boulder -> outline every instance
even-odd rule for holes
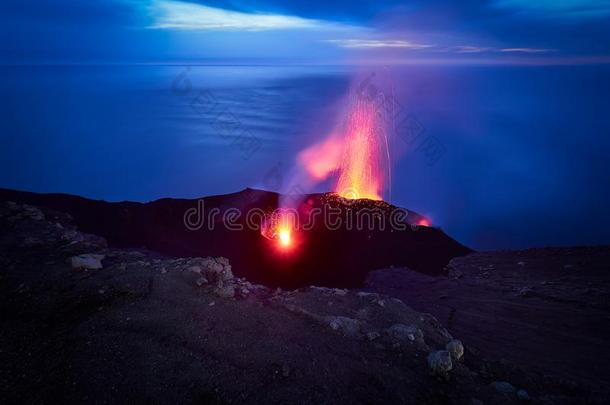
[[[201,273],[202,271],[201,267],[199,266],[191,266],[187,268],[188,271],[196,273]]]
[[[455,360],[461,360],[464,354],[464,349],[463,345],[461,341],[457,339],[452,339],[446,346],[446,350],[450,353],[452,358]]]
[[[523,401],[529,401],[530,399],[530,397],[527,391],[523,389],[519,389],[516,394],[517,394],[518,399],[522,400]]]
[[[231,285],[225,285],[221,286],[218,286],[214,288],[213,293],[218,296],[221,297],[226,298],[230,298],[234,297],[235,293],[235,288]]]
[[[417,327],[413,325],[395,324],[385,330],[386,334],[395,340],[403,342],[410,341],[408,342],[423,341],[423,334],[421,330]]]
[[[429,354],[427,359],[429,367],[434,375],[445,378],[448,376],[449,371],[451,371],[453,367],[451,356],[449,352],[445,350],[439,350],[441,351],[436,351]]]
[[[356,337],[360,335],[361,323],[360,321],[348,317],[340,316],[331,316],[326,318],[328,324],[332,329],[340,332],[347,336],[352,337]]]
[[[496,381],[491,384],[496,391],[502,394],[513,394],[516,392],[516,388],[511,384],[505,381]]]
[[[372,332],[367,333],[367,337],[369,341],[372,341],[380,337],[380,335],[379,333],[375,331],[370,331]]]
[[[222,283],[226,281],[231,280],[234,278],[231,267],[228,262],[225,258],[219,258],[220,260],[211,258],[207,258],[202,261],[201,265],[202,269],[202,275],[207,278],[209,282],[217,285],[217,287],[222,288]]]
[[[86,269],[90,269],[94,270],[103,268],[101,261],[106,257],[101,254],[82,254],[80,255],[71,257],[70,260],[72,268]]]

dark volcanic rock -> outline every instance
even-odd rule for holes
[[[384,202],[367,200],[345,200],[332,194],[317,194],[298,196],[281,196],[276,193],[247,189],[238,193],[204,198],[199,200],[163,199],[144,204],[131,202],[111,203],[62,194],[40,194],[0,189],[0,199],[38,205],[69,213],[81,231],[103,236],[113,247],[145,248],[167,255],[180,257],[197,256],[224,256],[230,260],[235,274],[266,285],[293,288],[314,284],[336,287],[360,287],[368,271],[392,265],[403,266],[428,274],[440,274],[448,262],[454,257],[466,254],[471,251],[435,228],[413,226],[421,218],[417,213],[408,212],[405,230],[394,230],[389,224],[390,218],[398,209]],[[263,237],[259,231],[250,229],[245,222],[245,213],[255,209],[266,213],[278,208],[280,199],[288,199],[298,208],[303,225],[308,222],[307,215],[314,209],[336,210],[337,216],[343,218],[343,226],[330,231],[322,222],[324,215],[316,216],[313,229],[300,231],[294,249],[287,253],[279,252],[275,242]],[[223,213],[230,209],[239,211],[242,215],[236,222],[245,228],[240,231],[229,230],[222,222]],[[200,229],[188,229],[184,221],[185,213],[194,211],[199,207],[204,209],[191,217],[192,221],[208,218],[206,214],[216,209],[220,212],[210,220],[199,223]],[[357,213],[383,218],[385,225],[382,229],[377,222],[362,222],[362,230],[357,230],[355,219],[349,227],[346,218],[355,218]],[[208,229],[213,222],[213,230]]]
[[[443,385],[425,373],[428,345],[443,346],[448,340],[448,334],[431,316],[417,313],[398,300],[375,294],[362,294],[347,290],[313,287],[292,291],[275,290],[233,276],[227,258],[167,258],[150,252],[107,248],[103,239],[81,233],[70,224],[70,217],[45,209],[31,215],[30,207],[2,203],[0,210],[0,265],[0,310],[4,313],[0,327],[0,392],[4,403],[60,402],[65,403],[169,402],[326,403],[436,401],[450,398],[452,402],[464,401],[488,382],[474,378],[466,367],[457,368],[451,376],[456,382]],[[411,324],[426,337],[422,345],[395,341],[380,332],[395,324]],[[103,259],[103,266],[72,266],[74,256]],[[233,289],[235,298],[218,291],[219,287]],[[373,342],[365,337],[372,332],[381,337]],[[23,244],[28,238],[37,238],[37,244]],[[190,274],[206,278],[199,284]]]
[[[455,329],[458,321],[417,311],[425,300],[406,305],[422,292],[452,300],[456,290],[435,288],[432,280],[423,288],[415,282],[389,294],[312,286],[290,291],[271,288],[234,275],[229,261],[223,257],[169,257],[145,250],[108,248],[103,238],[81,232],[71,224],[71,217],[52,210],[0,202],[0,365],[0,393],[3,403],[145,403],[433,403],[520,403],[527,396],[533,403],[605,403],[608,391],[592,390],[581,380],[589,372],[589,383],[604,379],[601,371],[595,380],[588,370],[571,370],[582,378],[573,384],[553,375],[553,366],[537,371],[538,358],[517,367],[497,360],[487,347],[477,351],[473,332],[494,342],[494,302],[486,301],[492,312],[479,319],[478,330]],[[393,287],[400,286],[401,275],[423,277],[442,283],[463,282],[489,290],[498,283],[516,300],[538,299],[515,294],[518,282],[489,272],[489,263],[503,275],[504,263],[514,262],[514,256],[489,254],[451,262],[464,273],[460,278],[426,276],[403,269],[400,274],[374,274],[380,292],[385,277],[393,278]],[[514,351],[528,346],[520,339],[522,330],[501,329],[506,341],[495,344],[497,352]],[[70,258],[81,255],[103,255],[102,268],[73,268]],[[465,342],[467,352],[462,361],[454,361],[446,349],[456,337]],[[506,394],[497,390],[494,381],[507,381],[518,391]],[[600,302],[586,298],[580,304],[604,313]],[[548,345],[561,341],[563,347],[555,353],[570,359],[562,335]],[[557,298],[547,286],[540,290],[555,303]],[[535,255],[517,255],[534,267]],[[431,373],[429,359],[444,370]],[[559,262],[575,258],[555,252]],[[533,277],[520,277],[530,284],[537,280]],[[231,297],[218,287],[233,289]],[[464,294],[476,292],[464,287]]]

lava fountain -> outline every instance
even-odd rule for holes
[[[335,178],[333,191],[343,198],[352,199],[361,199],[382,200],[384,193],[391,183],[391,168],[385,116],[384,99],[368,97],[356,91],[351,96],[346,111],[345,117],[338,130],[321,142],[304,150],[299,154],[298,159],[311,178],[318,182],[331,176]]]
[[[389,182],[389,151],[384,123],[377,104],[364,96],[354,96],[352,100],[349,112],[346,121],[343,136],[343,151],[337,172],[338,176],[334,191],[344,198],[353,199],[365,198],[375,200],[381,200],[386,182]]]

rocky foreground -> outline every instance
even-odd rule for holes
[[[526,353],[529,347],[517,339],[538,337],[536,330],[510,331],[521,317],[524,325],[531,325],[529,312],[539,310],[541,297],[550,297],[557,288],[532,279],[524,287],[523,276],[496,270],[495,260],[510,263],[503,255],[476,254],[452,261],[449,277],[422,276],[405,269],[390,269],[372,274],[366,287],[356,290],[311,287],[290,291],[268,288],[235,276],[227,258],[167,258],[149,251],[109,248],[103,238],[78,232],[67,214],[10,202],[0,202],[0,310],[2,314],[0,333],[0,387],[3,403],[85,402],[218,403],[564,403],[602,403],[610,399],[603,380],[607,374],[575,370],[578,378],[566,379],[566,372],[552,369],[568,351],[579,350],[582,336],[589,335],[589,345],[600,353],[590,370],[604,370],[608,364],[603,340],[609,313],[605,298],[607,283],[588,287],[587,297],[575,290],[563,305],[600,316],[598,331],[566,331],[560,348],[550,335],[555,361],[537,366],[511,355],[511,346]],[[491,295],[503,302],[520,299],[522,314],[501,314]],[[496,316],[514,322],[500,330],[508,335],[494,354]],[[529,274],[537,274],[526,251],[514,268],[529,266]],[[548,333],[550,326],[541,324],[541,333]],[[564,320],[569,329],[573,313]],[[470,333],[476,324],[478,340]],[[564,263],[568,266],[587,266],[582,263]]]

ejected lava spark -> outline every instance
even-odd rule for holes
[[[371,99],[355,92],[350,98],[340,128],[324,140],[302,151],[299,155],[299,161],[313,179],[319,181],[334,176],[334,191],[344,198],[353,199],[365,198],[375,200],[381,200],[385,191],[390,185],[390,172],[391,168],[384,110],[378,100]]]

